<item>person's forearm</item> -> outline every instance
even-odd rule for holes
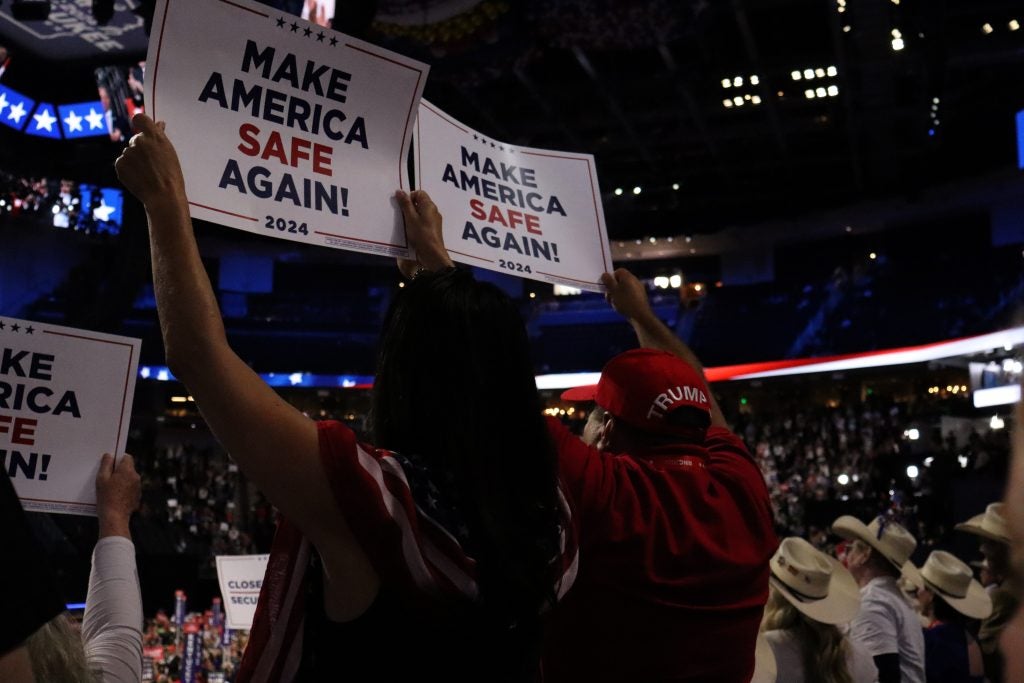
[[[99,539],[116,536],[123,537],[131,540],[131,537],[128,519],[117,515],[106,516],[101,514],[99,518]]]
[[[168,365],[173,373],[183,380],[217,344],[226,344],[226,336],[218,305],[208,276],[204,268],[196,242],[185,196],[181,195],[153,201],[146,207],[149,220],[154,287],[162,334]]]
[[[676,355],[703,375],[703,366],[692,350],[669,329],[649,307],[644,313],[629,320],[637,335],[638,341],[641,347],[661,350]]]

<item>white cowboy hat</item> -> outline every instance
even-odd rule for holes
[[[955,529],[1001,543],[1010,544],[1010,538],[1007,523],[1003,512],[1004,504],[1000,502],[987,505],[985,512],[971,518],[967,521],[956,525]]]
[[[881,516],[876,517],[869,525],[865,525],[858,519],[847,514],[838,518],[832,525],[832,532],[847,540],[859,540],[870,546],[894,565],[900,571],[915,571],[913,565],[907,568],[908,561],[916,547],[917,542],[913,535],[902,526]]]
[[[835,559],[819,551],[803,538],[791,537],[783,540],[770,562],[770,585],[799,611],[811,619],[826,624],[839,624],[851,621],[860,609],[860,598],[858,586],[850,572]]]
[[[777,663],[771,646],[765,638],[763,633],[759,633],[757,638],[755,652],[755,668],[753,676],[750,683],[777,683]]]
[[[945,551],[933,551],[928,557],[925,563],[911,580],[921,587],[929,589],[960,613],[972,619],[985,619],[991,614],[993,607],[990,596],[979,582],[974,580],[971,568],[957,557]]]

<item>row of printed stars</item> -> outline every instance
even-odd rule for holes
[[[299,33],[300,25],[293,21],[289,24],[283,17],[279,17],[276,21],[277,28],[290,28],[290,32],[295,33]],[[302,28],[302,33],[304,37],[312,37],[314,30],[307,26]],[[316,34],[316,42],[323,42],[327,34],[320,30]],[[331,47],[337,46],[338,41],[337,37],[331,36],[329,40]]]
[[[13,323],[9,325],[5,324],[1,319],[0,322],[0,332],[8,328],[8,326],[11,331],[16,333],[23,330],[25,334],[29,335],[34,334],[35,328],[30,325],[25,327],[23,327],[17,323]]]

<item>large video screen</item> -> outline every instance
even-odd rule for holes
[[[138,62],[127,67],[121,66],[108,66],[97,68],[95,72],[99,100],[102,105],[105,129],[112,141],[126,143],[131,137],[131,120],[135,114],[144,111],[143,88],[145,73],[145,62]]]
[[[52,207],[52,223],[54,227],[92,234],[116,235],[120,233],[123,221],[123,192],[115,188],[104,188],[89,184],[81,184],[67,180],[61,180],[59,193]]]

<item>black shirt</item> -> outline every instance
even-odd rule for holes
[[[29,529],[24,512],[6,472],[0,469],[0,604],[4,613],[0,623],[0,653],[5,653],[19,645],[39,628],[64,610],[51,568]]]

